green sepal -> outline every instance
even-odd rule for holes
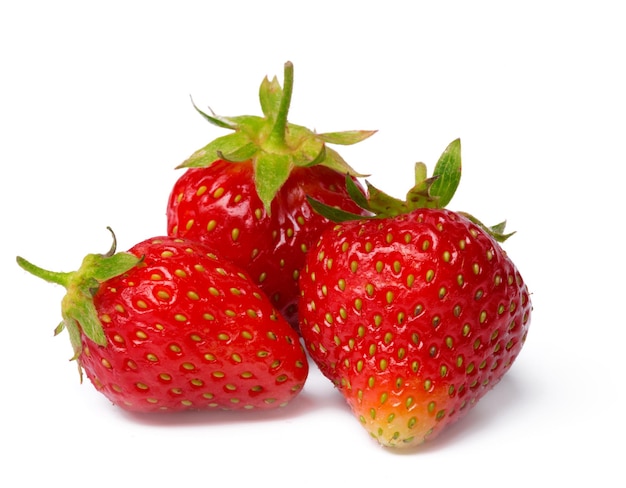
[[[313,209],[318,213],[329,220],[337,223],[375,218],[376,217],[371,217],[353,213],[339,208],[328,205],[307,195],[307,200]]]
[[[252,143],[248,143],[228,153],[225,153],[221,151],[217,151],[217,156],[221,159],[230,162],[235,163],[239,163],[249,161],[255,157],[258,151],[258,149],[256,145]]]
[[[312,198],[307,198],[314,210],[330,220],[338,223],[345,221],[392,217],[408,213],[421,208],[445,208],[452,198],[460,183],[462,166],[461,161],[461,146],[460,139],[456,139],[449,144],[441,155],[436,165],[432,176],[428,176],[426,164],[420,162],[416,163],[414,169],[414,185],[408,192],[404,201],[391,196],[382,191],[366,181],[368,197],[362,194],[350,177],[346,175],[346,188],[352,200],[361,208],[373,214],[366,217],[326,205]],[[464,212],[456,212],[467,218],[486,232],[498,242],[504,242],[516,232],[505,233],[506,221],[500,223],[491,227],[486,226],[482,222],[471,215]]]
[[[282,97],[283,99],[283,90],[277,78],[275,77],[270,81],[266,76],[261,84],[259,91],[259,98],[262,111],[265,117],[275,122],[277,114],[280,108]]]
[[[337,152],[327,146],[327,144],[351,145],[362,141],[377,132],[364,130],[360,131],[331,132],[319,134],[302,126],[287,122],[293,87],[293,63],[287,62],[284,67],[284,81],[282,87],[277,78],[264,78],[259,89],[259,98],[263,117],[249,115],[228,117],[216,115],[211,109],[209,114],[201,110],[192,102],[194,109],[209,122],[218,127],[235,131],[233,133],[216,139],[194,153],[176,168],[187,168],[210,167],[218,158],[235,163],[250,162],[255,170],[261,169],[263,175],[255,175],[254,179],[257,185],[257,192],[267,212],[271,210],[271,201],[289,176],[285,169],[291,171],[295,168],[322,165],[341,173],[357,177],[366,176],[356,172]],[[276,162],[277,168],[272,168],[271,162]]]
[[[373,130],[369,131],[362,130],[360,131],[347,131],[324,133],[318,134],[318,137],[322,140],[327,143],[341,145],[350,145],[355,144],[364,140],[375,134],[377,131]]]
[[[301,166],[304,167],[308,167],[315,166],[322,163],[325,159],[327,155],[327,148],[325,145],[321,145],[320,149],[316,156],[315,156],[307,162],[307,161],[302,162]]]
[[[500,223],[490,227],[485,225],[479,220],[470,214],[463,212],[457,212],[462,215],[479,227],[496,240],[497,242],[502,243],[506,241],[510,237],[516,233],[515,231],[508,233],[504,233],[506,224],[506,220]]]
[[[113,238],[113,245],[107,254],[88,254],[77,271],[69,272],[54,272],[43,269],[18,256],[16,260],[19,266],[26,271],[46,281],[64,286],[67,291],[61,302],[61,313],[63,320],[54,330],[56,336],[64,330],[68,331],[74,354],[71,359],[78,359],[82,351],[81,332],[95,343],[101,346],[107,346],[107,340],[94,303],[93,298],[102,283],[110,279],[123,274],[139,264],[143,258],[125,252],[115,253],[116,241],[114,232],[109,228]]]
[[[428,208],[440,208],[440,198],[432,194],[432,187],[434,183],[438,178],[437,176],[427,177],[427,166],[423,163],[419,162],[415,164],[414,173],[414,177],[415,185],[407,192],[406,201],[407,209]]]
[[[179,165],[178,168],[189,168],[208,167],[220,158],[220,154],[224,155],[237,154],[243,147],[247,147],[250,142],[246,134],[240,132],[236,132],[218,138],[214,140],[206,146],[192,154],[189,158]]]
[[[430,187],[430,195],[438,199],[437,208],[443,208],[448,205],[455,193],[460,183],[462,166],[461,159],[461,144],[460,139],[456,139],[448,145],[440,157],[433,171],[433,176],[435,179]]]
[[[326,147],[326,154],[322,164],[340,173],[347,174],[354,177],[364,177],[369,175],[360,173],[354,170],[343,158],[339,153],[330,147]]]
[[[253,161],[255,177],[255,184],[257,192],[261,201],[271,203],[275,194],[288,178],[292,168],[292,163],[290,159],[287,155],[274,154],[259,152]],[[270,214],[270,208],[266,206],[266,211]]]
[[[346,180],[346,187],[348,194],[353,201],[361,208],[368,211],[373,213],[373,210],[370,206],[369,202],[367,198],[356,184],[353,179],[350,175],[346,175],[345,182]]]
[[[211,115],[208,114],[200,109],[195,103],[192,98],[192,104],[195,110],[201,115],[209,122],[214,125],[218,127],[235,130],[237,127],[236,123],[228,118],[217,115],[211,110]]]
[[[381,217],[391,217],[406,213],[407,209],[406,202],[403,201],[391,196],[377,188],[367,181],[366,184],[369,197],[368,204],[369,202],[369,209],[377,215]]]

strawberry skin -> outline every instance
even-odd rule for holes
[[[137,244],[124,255],[134,258],[134,265],[122,273],[90,286],[93,294],[93,306],[102,334],[99,340],[86,326],[87,318],[77,320],[69,309],[79,282],[85,281],[80,272],[67,283],[68,294],[64,300],[64,325],[72,337],[77,361],[95,387],[114,404],[134,412],[169,412],[194,409],[266,409],[284,406],[301,391],[308,373],[307,360],[297,334],[275,310],[267,298],[243,271],[228,261],[217,259],[202,243],[170,237],[156,237]],[[105,269],[107,255],[98,266]]]
[[[252,162],[232,163],[219,160],[207,167],[188,169],[176,182],[169,198],[167,209],[168,234],[200,241],[210,246],[213,252],[241,266],[271,299],[274,305],[293,327],[297,329],[298,279],[308,249],[315,244],[323,230],[335,224],[313,211],[306,198],[308,194],[331,206],[341,206],[353,212],[363,211],[350,200],[345,188],[345,176],[325,166],[294,168],[271,202],[271,213],[267,212],[255,188]]]
[[[531,305],[527,288],[515,266],[493,238],[466,217],[448,210],[423,208],[399,216],[342,223],[325,232],[309,256],[301,278],[300,328],[309,353],[320,369],[338,388],[363,426],[384,446],[397,447],[415,446],[435,437],[448,425],[464,416],[503,376],[518,355],[525,341],[530,320]]]

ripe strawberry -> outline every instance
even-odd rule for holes
[[[318,134],[307,129],[287,122],[293,83],[293,65],[286,63],[283,89],[275,78],[271,82],[266,78],[260,86],[260,100],[264,116],[221,117],[207,114],[196,108],[210,123],[235,132],[215,140],[195,153],[178,168],[188,168],[174,184],[167,204],[167,231],[169,235],[196,239],[208,244],[215,253],[228,259],[245,269],[269,297],[284,317],[297,329],[298,275],[304,263],[305,253],[317,240],[321,232],[333,223],[312,210],[306,198],[307,194],[331,206],[340,206],[354,212],[365,212],[350,200],[345,187],[345,174],[358,175],[328,144],[353,144],[370,136],[373,131],[356,131]]]
[[[324,233],[309,255],[301,277],[300,329],[308,351],[323,372],[343,394],[354,413],[366,429],[384,446],[399,447],[414,446],[434,437],[448,425],[466,414],[504,375],[522,348],[530,321],[531,305],[527,288],[515,266],[495,239],[505,240],[504,224],[488,230],[471,217],[438,207],[448,202],[460,179],[460,143],[457,139],[446,149],[435,170],[436,178],[425,178],[425,166],[417,164],[415,188],[410,191],[406,202],[399,201],[370,186],[371,201],[360,201],[378,216],[368,219],[348,220],[348,215],[336,212],[335,218],[345,221]],[[316,203],[320,211],[329,210]]]
[[[56,332],[67,329],[74,349],[74,357],[95,387],[112,402],[127,410],[139,412],[175,411],[194,409],[268,409],[284,405],[300,392],[308,374],[307,360],[297,334],[276,312],[267,298],[243,271],[229,262],[217,258],[202,244],[178,238],[156,237],[137,244],[126,253],[115,253],[115,237],[112,249],[105,255],[89,254],[77,272],[57,273],[44,270],[19,257],[18,264],[34,275],[67,288],[67,293],[62,302],[63,321]]]

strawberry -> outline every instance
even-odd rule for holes
[[[109,253],[87,255],[78,271],[67,273],[48,272],[18,257],[18,264],[27,271],[45,280],[65,286],[68,291],[62,302],[63,320],[55,333],[67,328],[81,375],[83,370],[94,386],[114,404],[126,410],[140,412],[168,412],[193,409],[269,409],[284,405],[300,392],[308,374],[308,363],[298,335],[276,311],[268,299],[244,272],[230,262],[216,258],[202,243],[166,236],[149,239],[135,245],[127,252],[115,253],[115,236]]]
[[[203,117],[214,125],[235,131],[210,142],[178,167],[187,169],[174,184],[167,205],[167,231],[169,235],[194,239],[208,244],[215,253],[232,261],[247,271],[272,301],[282,315],[297,329],[298,278],[307,251],[317,240],[322,231],[333,223],[312,210],[306,196],[310,195],[330,206],[340,206],[356,213],[365,211],[353,203],[345,187],[345,175],[359,176],[329,144],[353,144],[370,136],[374,131],[354,131],[318,134],[303,127],[286,122],[293,86],[293,65],[286,62],[283,89],[275,78],[271,82],[265,77],[260,88],[260,100],[264,116],[223,117],[206,113],[194,106]]]
[[[450,144],[440,159],[432,178],[427,178],[424,164],[416,164],[416,183],[405,202],[392,198],[369,184],[370,200],[356,199],[376,215],[366,219],[328,208],[314,201],[315,208],[342,222],[323,233],[308,256],[301,278],[300,330],[308,352],[324,374],[336,385],[361,423],[381,445],[391,447],[410,447],[434,438],[448,425],[463,417],[508,371],[525,342],[530,321],[531,305],[527,288],[519,272],[498,242],[506,239],[504,224],[488,229],[471,216],[441,208],[448,203],[460,179],[460,144],[458,140]]]

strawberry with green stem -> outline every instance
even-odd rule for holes
[[[79,270],[72,272],[50,272],[18,257],[18,264],[27,271],[47,281],[64,286],[68,290],[62,301],[62,321],[55,332],[68,331],[81,375],[83,370],[95,387],[113,403],[129,411],[142,412],[170,412],[183,410],[224,409],[269,409],[285,405],[301,391],[308,374],[307,359],[297,334],[277,312],[268,299],[243,271],[228,261],[218,258],[203,244],[190,240],[165,236],[148,239],[135,245],[127,252],[115,253],[115,235],[113,245],[107,254],[87,254]]]
[[[167,204],[167,230],[169,235],[195,239],[205,243],[217,254],[232,261],[246,270],[290,323],[297,328],[298,277],[307,251],[320,235],[332,222],[312,210],[305,196],[310,195],[330,206],[338,206],[356,213],[367,213],[353,203],[346,190],[344,179],[347,173],[355,179],[358,175],[329,144],[349,145],[367,139],[374,131],[357,131],[318,133],[287,121],[293,87],[293,66],[289,61],[285,66],[283,88],[275,78],[271,81],[265,78],[260,87],[259,95],[263,116],[244,116],[226,117],[206,113],[193,106],[210,123],[233,132],[212,141],[179,166],[187,170],[174,184]]]
[[[461,170],[460,141],[456,139],[441,155],[432,177],[428,178],[424,164],[416,164],[416,182],[404,201],[393,198],[368,184],[369,200],[348,183],[355,200],[374,215],[366,219],[310,200],[316,209],[340,223],[324,232],[309,255],[301,277],[300,327],[308,352],[320,369],[339,389],[366,430],[384,446],[395,447],[415,446],[435,437],[450,424],[464,416],[507,372],[524,344],[530,322],[531,306],[528,290],[518,270],[499,244],[507,238],[503,223],[490,229],[469,215],[445,209],[459,183]]]

